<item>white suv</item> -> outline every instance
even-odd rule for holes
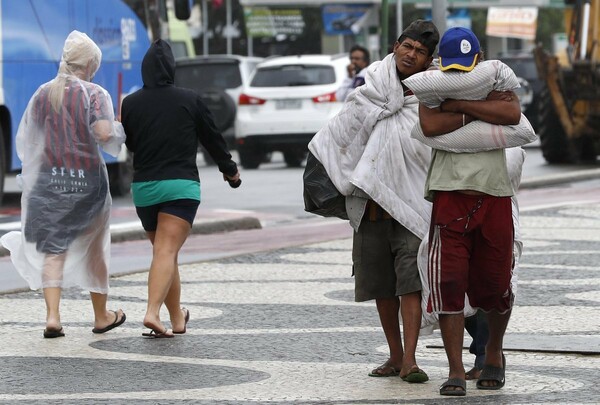
[[[236,103],[244,85],[248,83],[250,76],[257,64],[265,59],[258,57],[248,57],[236,55],[210,55],[188,58],[180,58],[176,60],[175,85],[192,89],[199,93],[202,99],[214,116],[216,126],[221,130],[230,150],[235,148],[233,125],[237,110]],[[205,162],[210,165],[215,163],[202,147]]]
[[[320,55],[306,55],[269,58],[259,64],[250,79],[250,84],[243,89],[238,101],[238,110],[235,121],[235,131],[236,145],[242,166],[246,168],[257,168],[270,152],[281,151],[288,166],[297,167],[301,165],[308,151],[307,146],[314,135],[333,117],[341,110],[342,102],[336,100],[335,94],[347,74],[348,54],[338,56]]]

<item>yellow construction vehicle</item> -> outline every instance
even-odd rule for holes
[[[539,108],[539,125],[538,132],[543,155],[548,163],[594,162],[600,151],[600,0],[565,0],[565,24],[568,43],[566,50],[555,55],[550,55],[539,46],[534,51],[539,78],[545,83],[540,99]]]

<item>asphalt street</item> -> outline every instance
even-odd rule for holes
[[[2,329],[0,380],[0,401],[7,403],[42,404],[50,402],[69,404],[163,404],[186,403],[211,404],[384,404],[399,403],[422,404],[456,403],[465,404],[539,404],[546,403],[579,404],[600,403],[600,250],[600,204],[597,199],[587,203],[554,206],[550,196],[520,214],[525,248],[520,267],[517,300],[505,341],[507,365],[506,386],[498,391],[478,391],[473,383],[468,383],[466,398],[450,399],[437,393],[448,372],[439,330],[420,338],[417,354],[420,367],[429,374],[430,382],[410,385],[399,378],[370,378],[367,372],[385,361],[387,347],[373,303],[354,303],[351,270],[351,232],[342,221],[315,220],[298,227],[237,230],[224,235],[234,239],[246,231],[256,235],[253,247],[241,254],[194,261],[180,266],[183,287],[182,304],[192,312],[187,334],[170,339],[145,339],[141,337],[146,294],[146,272],[129,274],[111,278],[110,306],[124,308],[128,322],[105,335],[93,335],[88,295],[75,290],[65,291],[61,311],[66,338],[42,339],[45,313],[41,292],[27,291],[0,295],[0,322]],[[260,233],[277,241],[287,232],[299,236],[265,251],[258,250]],[[464,350],[465,367],[470,367],[474,357]],[[130,242],[116,243],[114,249],[126,249]],[[194,245],[201,236],[192,236],[190,245]]]

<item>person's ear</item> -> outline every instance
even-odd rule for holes
[[[433,56],[429,56],[425,64],[425,69],[423,70],[427,70],[431,65],[433,61]]]

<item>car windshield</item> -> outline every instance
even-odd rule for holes
[[[178,86],[189,88],[199,91],[211,87],[216,87],[224,89],[229,89],[236,88],[242,85],[242,80],[239,67],[237,63],[208,63],[204,64],[183,64],[176,67],[175,84]]]
[[[250,84],[253,87],[275,87],[298,86],[307,86],[329,84],[335,83],[335,72],[333,66],[323,65],[287,65],[285,66],[267,67],[258,69]]]

